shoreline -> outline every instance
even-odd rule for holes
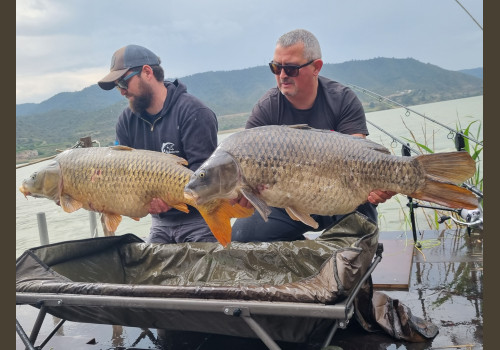
[[[22,167],[31,165],[40,162],[54,158],[59,152],[55,155],[51,155],[53,156],[35,158],[27,159],[16,159],[16,169]],[[230,129],[219,131],[217,135],[222,134],[232,133],[244,130],[244,128],[237,128],[233,129]]]

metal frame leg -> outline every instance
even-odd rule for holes
[[[27,350],[36,350],[32,344],[31,344],[29,339],[27,335],[22,327],[16,317],[16,331],[26,347]]]
[[[237,317],[241,317],[254,332],[263,343],[271,350],[282,350],[278,345],[271,337],[251,316],[249,309],[245,308],[231,307],[229,306],[224,308],[223,312],[227,315]]]
[[[333,326],[324,343],[323,344],[322,348],[326,348],[330,343],[339,326],[339,320],[336,320]]]
[[[29,338],[30,344],[35,344],[35,343],[44,320],[47,313],[46,308],[44,305],[42,305],[39,312]],[[28,350],[28,349],[29,348],[25,349]]]
[[[64,323],[66,321],[65,319],[61,319],[58,323],[46,338],[37,348],[39,349],[43,349],[43,348],[48,342],[55,334]]]
[[[280,348],[277,344],[261,326],[250,316],[243,316],[242,318],[256,334],[264,343],[270,350],[280,350]]]
[[[44,320],[47,313],[46,306],[42,304],[32,329],[30,336],[28,337],[16,317],[16,330],[26,347],[25,350],[39,350],[43,348],[50,340],[64,323],[67,320],[61,319],[58,323],[40,345],[35,347],[35,343],[37,339]]]

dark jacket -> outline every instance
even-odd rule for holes
[[[116,127],[117,144],[139,149],[144,149],[173,154],[188,160],[189,168],[194,171],[210,156],[217,146],[217,137],[218,125],[215,113],[206,106],[196,97],[188,93],[185,85],[176,80],[174,82],[164,81],[168,91],[163,108],[156,116],[146,115],[137,115],[128,107],[120,114]],[[153,215],[153,219],[160,217],[166,218],[174,225],[190,220],[194,216],[201,216],[194,208],[189,207],[190,213],[186,214],[174,209],[158,215]]]

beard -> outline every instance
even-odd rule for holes
[[[129,100],[129,105],[132,111],[136,114],[141,115],[146,113],[146,109],[150,107],[153,95],[152,87],[142,82],[142,79],[139,83],[140,94],[133,96],[133,99]]]

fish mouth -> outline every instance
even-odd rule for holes
[[[197,194],[190,190],[185,190],[184,193],[184,198],[188,201],[192,201],[196,203],[197,204],[202,204],[202,202]]]
[[[20,192],[24,194],[23,195],[25,196],[26,200],[28,196],[31,195],[30,191],[28,191],[22,184],[19,188]]]

